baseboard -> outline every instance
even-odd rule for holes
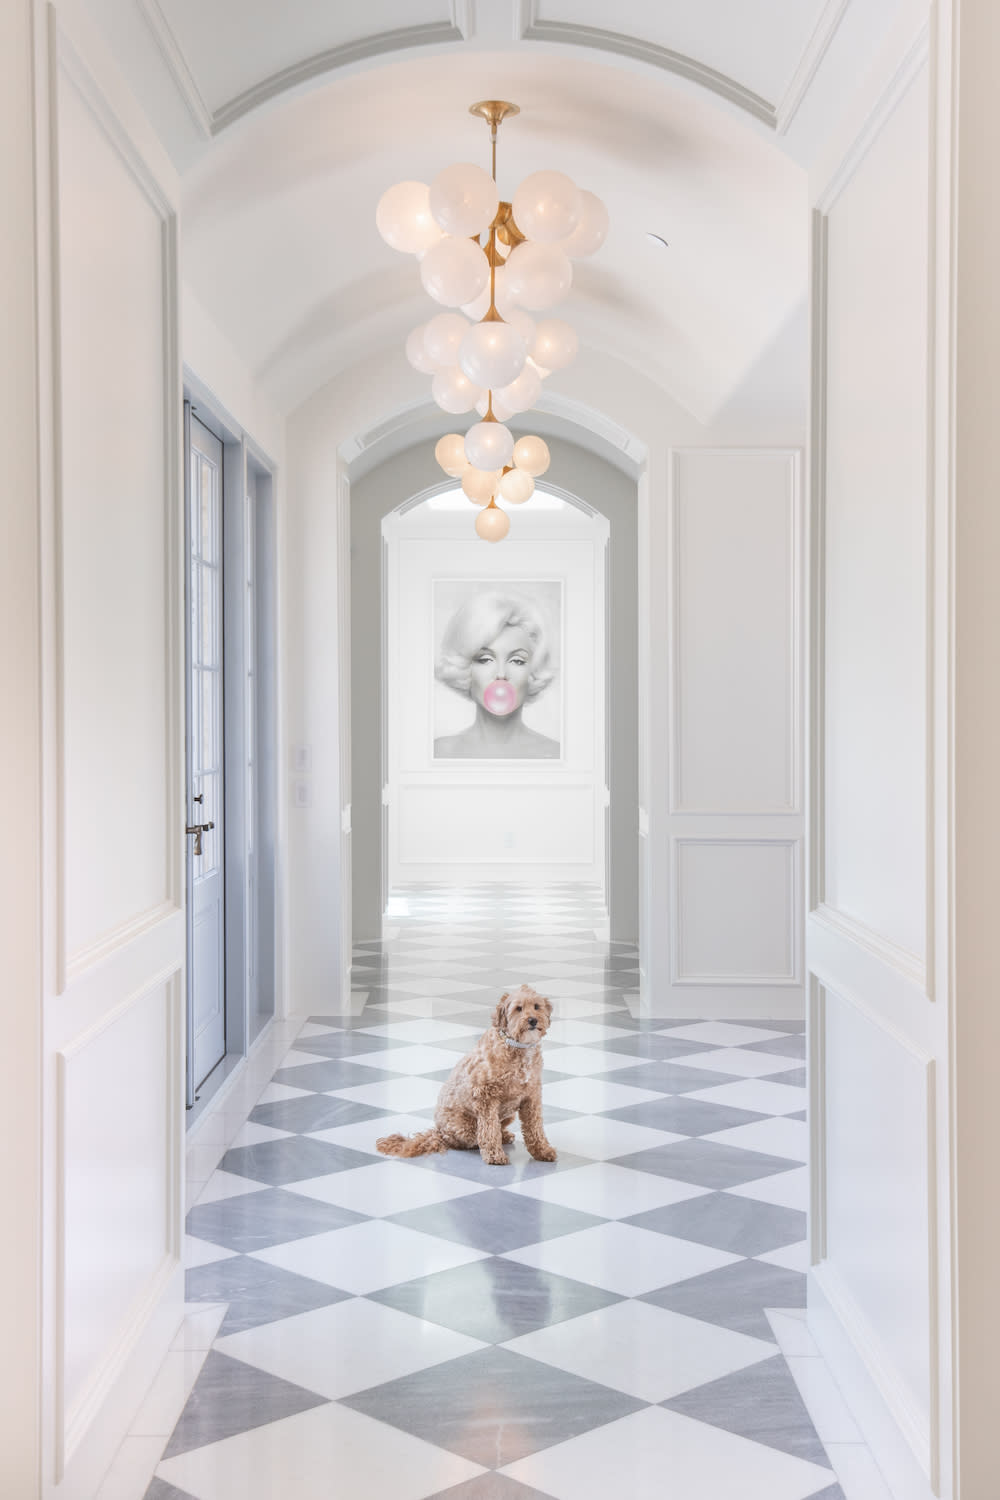
[[[59,1482],[47,1481],[43,1491],[45,1500],[93,1500],[170,1348],[184,1315],[184,1268],[179,1262],[167,1272],[159,1286],[155,1303],[136,1332],[132,1344],[106,1394],[74,1447]]]
[[[892,1408],[898,1405],[886,1391],[885,1380],[879,1378],[877,1363],[860,1330],[860,1319],[855,1319],[850,1300],[841,1290],[838,1277],[828,1263],[811,1268],[808,1277],[808,1327],[862,1434],[895,1500],[935,1500],[936,1493],[930,1477]]]

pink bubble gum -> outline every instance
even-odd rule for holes
[[[498,679],[490,683],[485,690],[483,697],[484,705],[490,713],[499,716],[504,716],[513,711],[516,706],[516,694],[512,686],[506,680]]]

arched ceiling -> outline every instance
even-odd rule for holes
[[[374,208],[383,189],[402,178],[428,179],[455,160],[489,161],[486,128],[467,114],[468,104],[483,97],[511,97],[523,111],[501,130],[497,178],[505,198],[532,169],[557,166],[606,200],[613,229],[599,254],[576,264],[575,285],[562,309],[590,347],[647,370],[683,406],[704,422],[718,412],[800,312],[806,289],[808,219],[805,170],[867,59],[905,0],[617,0],[614,8],[595,0],[291,0],[87,0],[183,174],[182,252],[185,279],[264,389],[285,411],[380,346],[401,345],[409,329],[438,310],[421,288],[416,263],[386,248],[374,228]],[[668,250],[649,242],[649,231],[665,236]]]

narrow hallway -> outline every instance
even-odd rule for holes
[[[614,1490],[634,1500],[670,1493],[677,1500],[844,1500],[789,1367],[811,1353],[804,1324],[807,1129],[802,1025],[642,1020],[633,1015],[638,981],[636,950],[599,938],[600,902],[575,887],[448,889],[425,886],[393,898],[390,938],[355,950],[358,1015],[312,1015],[227,1146],[218,1133],[191,1145],[202,1163],[220,1158],[188,1216],[188,1318],[165,1373],[132,1431],[152,1435],[154,1410],[181,1381],[190,1393],[163,1451],[147,1500],[420,1500],[447,1495],[455,1500],[596,1500]],[[559,1162],[532,1163],[518,1138],[509,1168],[485,1167],[477,1153],[450,1153],[401,1162],[376,1155],[376,1136],[425,1129],[442,1079],[487,1025],[502,988],[531,981],[552,998],[556,1016],[545,1045],[545,1120]],[[221,1117],[238,1126],[233,1099]]]

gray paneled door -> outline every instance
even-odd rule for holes
[[[223,586],[222,561],[223,445],[195,416],[190,415],[189,478],[187,529],[187,711],[188,895],[188,1099],[223,1058],[226,1048],[225,1003],[225,946],[223,676]]]

